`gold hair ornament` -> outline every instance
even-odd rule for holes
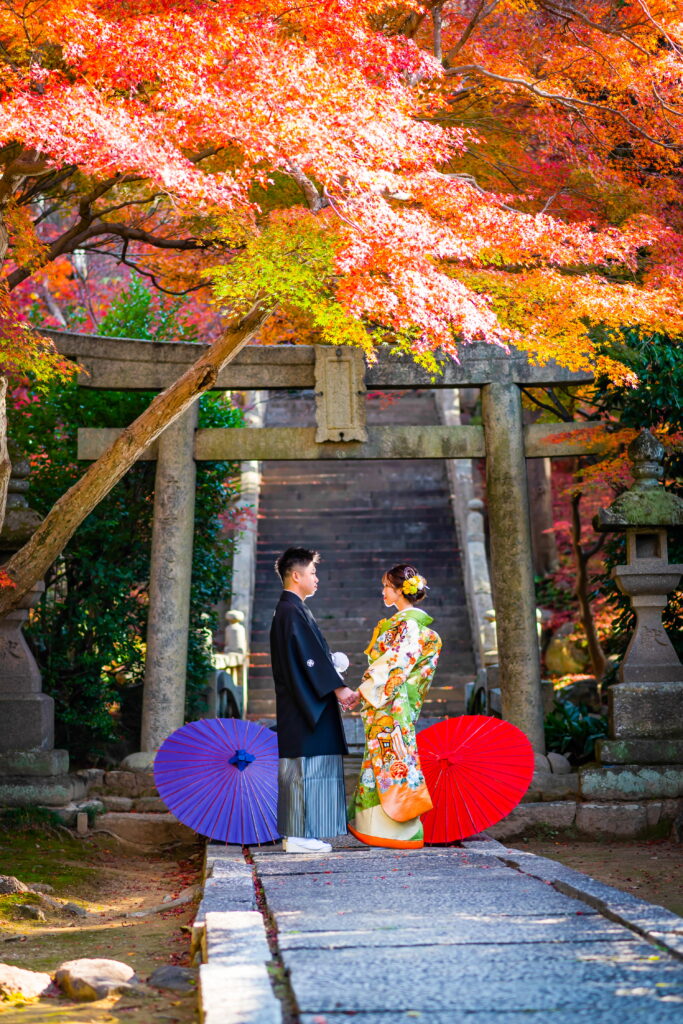
[[[416,595],[419,591],[423,591],[428,589],[426,581],[424,577],[418,574],[410,577],[403,582],[401,589],[406,596]]]

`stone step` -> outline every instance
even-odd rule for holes
[[[352,661],[347,678],[354,686],[367,663],[363,652],[376,622],[385,614],[379,598],[379,576],[388,566],[411,559],[433,586],[428,609],[445,644],[431,703],[433,714],[450,714],[463,705],[463,683],[474,675],[469,622],[444,463],[437,460],[406,462],[383,460],[371,462],[278,463],[263,461],[258,536],[255,600],[251,641],[249,715],[255,717],[274,715],[274,697],[269,652],[269,630],[280,589],[272,564],[286,546],[300,542],[320,550],[323,556],[319,569],[321,588],[311,607],[333,650],[344,650]],[[438,423],[432,392],[427,389],[402,393],[392,405],[374,400],[367,405],[374,422]],[[267,425],[314,422],[314,394],[310,392],[271,395],[267,415]]]
[[[347,654],[362,653],[370,640],[372,633],[372,627],[368,624],[357,630],[332,631],[325,628],[324,623],[319,623],[330,648],[337,649],[341,646],[345,648]],[[466,621],[448,623],[443,620],[435,620],[433,626],[437,631],[442,640],[444,647],[444,655],[450,650],[461,643],[467,645],[469,637]],[[252,656],[256,654],[260,656],[269,651],[269,642],[270,624],[267,628],[257,628],[252,635]]]
[[[188,846],[198,846],[203,839],[190,828],[182,824],[170,813],[147,813],[107,812],[97,818],[97,828],[104,829],[121,839],[124,843],[130,843],[139,848],[151,852],[165,846],[176,846],[180,844]]]

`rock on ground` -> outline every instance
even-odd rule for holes
[[[0,875],[0,895],[11,895],[29,892],[29,886],[22,882],[17,877],[5,875]]]
[[[78,904],[71,902],[62,903],[62,910],[67,913],[73,916],[84,917],[88,916],[87,910]]]
[[[547,760],[549,761],[553,774],[568,774],[572,772],[572,767],[570,761],[562,754],[555,752],[549,752],[547,755]]]
[[[36,972],[5,964],[0,964],[0,997],[19,995],[28,998],[37,998],[50,992],[52,985],[51,977],[46,973]]]
[[[113,960],[83,958],[63,963],[57,970],[54,977],[55,982],[67,996],[77,1001],[92,1001],[102,999],[114,993],[127,991],[140,984],[132,967],[122,962]]]
[[[130,812],[133,807],[133,799],[130,797],[115,795],[103,795],[102,801],[107,812]]]
[[[156,969],[147,981],[148,985],[158,988],[180,991],[189,991],[195,989],[197,985],[197,971],[193,969],[171,965],[166,965]]]
[[[16,904],[16,910],[22,918],[35,920],[43,922],[46,921],[46,916],[43,910],[31,904]]]

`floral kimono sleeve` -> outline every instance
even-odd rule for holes
[[[391,701],[396,691],[406,680],[421,653],[419,624],[410,618],[399,623],[393,633],[388,649],[373,661],[364,674],[359,691],[368,704],[380,709]]]

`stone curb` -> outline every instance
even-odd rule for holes
[[[508,866],[515,867],[523,873],[553,886],[558,892],[583,902],[607,918],[626,927],[662,948],[683,961],[683,918],[668,910],[593,879],[589,876],[547,858],[515,849],[503,848],[496,851],[492,849],[472,849],[473,845],[484,846],[484,844],[465,844],[473,852],[484,852],[491,853]]]
[[[193,926],[192,946],[194,950],[201,951],[203,961],[199,973],[199,1005],[202,1024],[283,1024],[282,1005],[274,993],[267,967],[272,958],[262,914],[257,910],[252,870],[240,849],[208,844],[206,849],[204,891]]]
[[[274,994],[265,964],[222,965],[204,964],[200,966],[199,982],[200,994],[200,1013],[203,1024],[282,1024],[281,1004]]]

